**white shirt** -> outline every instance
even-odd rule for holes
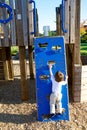
[[[67,83],[67,81],[56,82],[54,76],[51,76],[52,84],[52,92],[56,94],[60,94],[62,90],[62,85],[66,85]]]
[[[50,71],[52,83],[52,92],[56,94],[61,94],[62,89],[62,85],[66,85],[67,83],[67,78],[65,81],[57,82],[54,77],[52,71],[52,67],[50,67]]]

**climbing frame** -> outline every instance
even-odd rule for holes
[[[43,118],[43,114],[45,117],[45,115],[50,114],[49,97],[52,91],[52,84],[50,79],[50,75],[49,71],[48,62],[53,62],[56,64],[53,67],[53,73],[54,75],[56,71],[61,71],[65,76],[67,75],[66,58],[65,46],[64,41],[64,37],[60,36],[61,37],[51,37],[35,38],[34,42],[35,48],[35,54],[36,72],[36,89],[37,97],[38,115],[38,120],[43,121],[50,121],[50,119],[46,120]],[[63,108],[65,108],[65,110],[64,114],[60,115],[56,114],[51,120],[55,121],[62,120],[69,120],[69,116],[68,99],[68,84],[64,86],[63,87],[62,91],[63,95],[62,102]]]

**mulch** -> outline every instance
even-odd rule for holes
[[[52,122],[54,121],[46,122],[41,122],[37,120],[37,106],[35,92],[35,80],[29,80],[28,78],[29,94],[29,100],[25,102],[22,102],[21,97],[21,85],[20,78],[15,78],[15,80],[14,81],[10,81],[0,82],[0,130],[87,130],[87,103],[75,103],[71,102],[69,103],[70,115],[70,121],[66,121]],[[33,90],[33,94],[31,95],[30,91]]]

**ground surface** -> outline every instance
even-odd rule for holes
[[[70,111],[70,115],[71,119],[68,123],[67,121],[53,122],[52,121],[45,123],[37,121],[37,106],[35,100],[30,100],[26,102],[22,102],[21,99],[20,84],[20,80],[16,79],[14,80],[16,81],[9,81],[7,85],[7,82],[0,82],[0,130],[87,130],[87,103],[70,103],[69,105]],[[33,80],[27,82],[31,82],[31,86],[35,84],[35,81]],[[33,99],[35,98],[33,97],[32,97]]]
[[[28,85],[30,89],[29,90],[29,100],[26,102],[22,102],[21,99],[21,84],[20,79],[19,79],[16,74],[16,77],[14,81],[10,81],[0,82],[0,130],[87,130],[87,103],[75,103],[71,102],[69,103],[70,113],[71,120],[68,122],[69,121],[52,122],[52,121],[44,123],[37,120],[37,106],[35,98],[35,80],[29,80],[28,78]],[[17,69],[18,67],[16,66],[17,68],[15,68],[16,72],[18,72]],[[33,94],[30,93],[31,90]]]

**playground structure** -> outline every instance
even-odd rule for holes
[[[28,98],[28,94],[27,87],[28,89],[27,83],[27,79],[25,51],[26,46],[28,46],[29,54],[29,62],[30,78],[34,79],[33,66],[33,62],[32,49],[34,36],[38,36],[38,22],[34,22],[37,21],[36,14],[35,2],[32,0],[28,1],[28,0],[18,0],[9,0],[9,5],[12,9],[13,13],[12,19],[10,22],[4,23],[6,24],[1,23],[0,30],[0,55],[0,80],[13,80],[14,78],[12,61],[11,56],[11,46],[17,46],[19,47],[20,61],[21,83],[22,96],[22,100],[27,100]],[[87,88],[82,86],[83,82],[83,75],[82,71],[83,67],[81,63],[80,54],[80,0],[76,1],[77,0],[67,0],[63,3],[62,3],[65,9],[64,14],[65,14],[63,19],[61,15],[62,9],[60,4],[60,7],[56,7],[56,19],[57,35],[64,35],[65,39],[67,58],[67,67],[69,79],[69,85],[70,95],[72,95],[73,101],[79,101],[77,102],[83,101],[87,101],[87,96],[83,91],[87,92]],[[1,8],[0,11],[0,18],[4,19],[8,16],[6,8]],[[63,34],[62,27],[62,26],[66,28],[65,32],[66,32],[67,29],[67,33],[64,33]],[[0,0],[1,3],[6,3],[6,1],[4,0]],[[62,19],[65,22],[61,27]],[[34,4],[34,10],[32,5],[32,4]],[[85,98],[81,98],[84,96],[85,94]],[[33,13],[34,15],[34,21],[33,18]],[[84,90],[81,89],[85,88],[84,89]]]
[[[59,36],[55,37],[44,37],[38,38],[38,37],[34,39],[35,52],[36,74],[36,93],[37,97],[38,115],[38,120],[43,121],[48,121],[52,120],[54,121],[65,120],[69,120],[69,102],[68,97],[69,99],[68,88],[68,83],[65,84],[67,85],[63,85],[62,88],[61,92],[63,96],[62,97],[61,102],[63,103],[60,103],[61,105],[65,110],[65,112],[59,115],[58,113],[55,113],[53,117],[48,119],[49,120],[45,119],[45,116],[50,113],[50,106],[49,108],[50,100],[50,95],[52,92],[52,83],[50,77],[49,69],[48,64],[52,64],[53,65],[52,68],[53,74],[54,74],[59,71],[63,73],[65,78],[67,74],[66,59],[66,53],[65,48],[64,37],[62,36]],[[60,104],[59,106],[56,102],[57,107],[58,105],[57,109],[59,109]],[[56,93],[58,93],[57,90]],[[56,81],[55,82],[58,84]]]
[[[0,79],[3,80],[12,80],[14,79],[13,72],[11,54],[11,46],[17,46],[19,47],[20,59],[20,66],[21,78],[22,100],[26,100],[28,99],[27,82],[26,65],[25,50],[26,46],[28,46],[29,54],[29,60],[30,58],[29,64],[30,76],[33,80],[34,76],[33,71],[33,56],[32,52],[33,38],[35,34],[36,36],[35,28],[32,27],[35,26],[35,22],[33,25],[33,10],[34,10],[34,14],[36,17],[35,13],[36,13],[35,5],[34,1],[31,1],[25,0],[25,3],[24,0],[9,0],[9,5],[12,9],[13,14],[12,18],[13,17],[11,21],[6,23],[1,23],[0,45],[0,51],[1,55],[0,60]],[[0,19],[5,19],[1,21],[4,22],[6,18],[7,20],[8,15],[7,13],[7,9],[6,7],[4,8],[0,8]],[[6,4],[6,1],[4,0],[0,0],[1,3]],[[34,4],[34,9],[33,9],[32,5]]]
[[[64,35],[65,39],[66,48],[67,58],[67,67],[69,79],[69,85],[70,95],[72,95],[73,99],[73,101],[78,102],[80,102],[87,101],[87,81],[86,83],[87,75],[86,77],[87,71],[87,66],[82,66],[80,52],[80,12],[81,6],[80,8],[81,1],[79,0],[78,1],[74,0],[66,0],[64,4],[65,12],[65,16],[63,20],[65,21],[65,25],[63,25],[68,31],[68,32],[64,34],[62,30],[61,22],[62,20],[62,4],[61,6],[56,8],[56,25],[57,35]]]

